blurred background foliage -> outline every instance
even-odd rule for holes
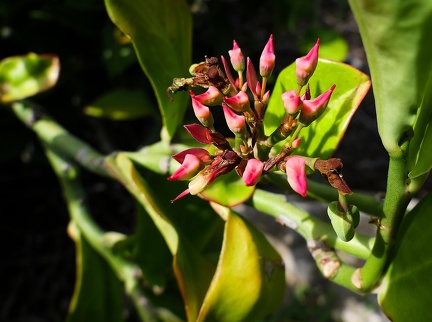
[[[1,0],[0,5],[0,59],[32,52],[39,54],[50,53],[58,55],[61,63],[60,79],[55,88],[32,98],[70,132],[86,141],[104,154],[119,150],[133,150],[159,140],[161,122],[152,90],[138,63],[131,44],[109,19],[102,0]],[[57,181],[45,158],[34,134],[29,131],[5,108],[0,108],[0,154],[1,216],[0,235],[2,239],[0,273],[2,288],[0,292],[0,321],[63,321],[73,291],[75,268],[74,245],[66,233],[68,217]],[[346,2],[334,0],[285,0],[268,2],[255,0],[188,0],[194,20],[193,41],[193,62],[201,62],[205,55],[214,56],[226,55],[235,38],[246,55],[257,61],[270,33],[274,33],[277,62],[274,75],[304,53],[315,43],[317,37],[321,38],[321,57],[348,62],[361,69],[367,69],[357,29]],[[352,187],[379,190],[385,186],[386,160],[375,127],[373,103],[368,99],[353,121],[355,130],[349,129],[340,151],[347,168],[345,174]],[[130,233],[134,225],[134,202],[116,183],[89,173],[83,174],[91,208],[97,220],[104,228]],[[301,292],[294,304],[292,318],[303,320],[329,321],[328,307],[332,300],[320,301],[315,289]],[[372,139],[376,137],[377,146],[369,145],[366,154],[364,146],[351,144],[358,136],[351,135],[360,128]],[[123,97],[128,97],[129,118],[121,113]],[[184,75],[173,75],[173,77],[187,77],[187,70]],[[349,147],[349,153],[345,152],[344,146]],[[360,170],[363,176],[355,176]],[[130,322],[135,318],[131,312]]]

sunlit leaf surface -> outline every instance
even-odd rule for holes
[[[314,157],[327,158],[333,154],[344,134],[353,115],[370,87],[370,81],[368,76],[351,66],[341,63],[320,59],[315,72],[309,82],[311,91],[312,98],[316,97],[323,92],[329,90],[332,85],[336,83],[336,87],[332,95],[327,108],[323,115],[309,126],[300,132],[301,142],[300,146],[296,149],[296,154]],[[269,136],[279,125],[282,121],[285,113],[281,96],[286,90],[295,90],[297,87],[295,73],[295,62],[283,70],[279,75],[271,96],[264,120],[265,132]]]

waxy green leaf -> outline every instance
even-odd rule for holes
[[[368,76],[355,68],[346,64],[331,61],[320,58],[316,70],[309,82],[311,91],[312,98],[316,97],[322,93],[330,89],[333,84],[337,84],[326,110],[318,119],[309,126],[301,130],[299,137],[301,137],[301,144],[296,150],[296,154],[326,159],[332,155],[336,149],[345,132],[352,117],[370,87],[370,81]],[[297,87],[295,73],[295,62],[282,71],[278,77],[267,108],[264,120],[264,126],[266,135],[270,135],[281,123],[284,117],[285,113],[281,96],[286,90],[295,90]]]
[[[242,178],[234,170],[229,173],[219,177],[206,188],[200,195],[207,200],[212,201],[224,206],[228,207],[232,207],[242,203],[249,199],[252,195],[255,189],[255,186],[246,186]]]
[[[191,49],[192,19],[189,7],[184,0],[173,1],[169,0],[105,0],[106,8],[111,19],[123,32],[131,38],[141,66],[152,84],[168,135],[172,137],[182,121],[188,100],[188,95],[184,93],[176,95],[175,100],[171,103],[165,91],[172,83],[174,77],[187,76],[191,61]]]
[[[430,319],[430,305],[432,302],[432,280],[429,275],[432,271],[432,249],[430,246],[430,237],[432,234],[431,215],[432,211],[432,193],[423,198],[405,217],[398,234],[398,242],[395,249],[393,260],[388,269],[378,291],[378,299],[381,306],[386,315],[393,321],[426,321]]]
[[[175,213],[174,208],[169,201],[169,196],[159,193],[148,184],[135,168],[131,160],[127,158],[125,154],[121,152],[107,159],[106,166],[110,174],[126,187],[128,190],[144,208],[147,213],[151,218],[163,237],[170,251],[174,258],[174,270],[179,287],[184,299],[188,321],[195,321],[200,307],[212,277],[215,268],[214,264],[200,253],[199,249],[202,245],[198,245],[190,240],[179,222],[174,220],[175,215],[180,215]],[[160,201],[161,196],[166,197],[166,203]],[[173,209],[166,209],[169,205]]]
[[[225,227],[224,240],[221,253],[216,271],[196,322],[213,321],[236,322],[247,321],[257,321],[269,314],[277,307],[282,299],[285,287],[284,267],[280,256],[268,242],[261,232],[232,210],[227,210],[228,214]]]
[[[400,145],[409,138],[409,133],[413,128],[418,112],[419,107],[431,109],[432,105],[422,106],[423,99],[430,90],[426,84],[432,72],[432,47],[429,40],[432,27],[432,0],[418,0],[414,1],[396,0],[381,1],[371,0],[348,0],[358,25],[366,52],[374,89],[378,126],[379,132],[385,148],[391,154],[400,154]],[[414,130],[414,135],[423,135],[423,131]]]
[[[3,59],[0,63],[0,103],[8,103],[28,97],[49,89],[55,85],[59,76],[60,64],[57,56],[51,55],[39,55],[32,53],[25,56],[16,56]]]
[[[77,272],[76,283],[74,293],[72,297],[67,319],[68,322],[80,322],[109,321],[118,322],[123,321],[123,286],[105,259],[100,256],[87,241],[81,233],[78,227],[72,222],[69,227],[70,234],[76,244]]]
[[[409,177],[413,179],[429,173],[432,167],[432,148],[431,150],[432,142],[432,73],[430,73],[428,84],[425,90],[425,95],[420,108],[416,122],[414,126],[414,136],[411,141],[409,147],[408,159]]]

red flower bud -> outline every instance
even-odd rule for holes
[[[190,154],[194,155],[199,158],[202,162],[209,163],[211,160],[211,156],[209,152],[205,149],[201,148],[190,148],[173,155],[172,154],[172,158],[176,160],[177,162],[182,163],[183,163],[186,155]]]
[[[187,154],[185,157],[183,162],[179,168],[169,177],[168,176],[168,180],[187,180],[195,176],[200,171],[205,167],[205,164],[196,156],[192,154]]]
[[[257,80],[257,75],[254,67],[252,63],[250,58],[248,56],[247,61],[247,66],[246,75],[247,83],[253,95],[255,100],[258,100],[258,96],[261,94],[258,92],[256,92]]]
[[[210,132],[207,128],[202,126],[198,124],[191,124],[187,125],[184,125],[184,127],[194,139],[201,143],[206,144],[211,144],[212,142],[211,135],[210,137]]]

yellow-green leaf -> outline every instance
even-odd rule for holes
[[[60,66],[58,57],[53,55],[39,55],[31,53],[25,56],[16,56],[3,59],[0,63],[0,102],[4,103],[8,103],[28,97],[49,89],[56,84],[59,74]]]
[[[299,136],[302,140],[300,145],[296,150],[296,154],[314,157],[327,158],[333,154],[343,136],[354,113],[369,89],[370,85],[370,81],[368,76],[355,68],[346,64],[331,61],[320,58],[318,64],[313,76],[309,81],[312,98],[316,97],[323,92],[329,90],[332,85],[336,83],[336,87],[332,95],[328,106],[323,114],[314,122],[306,128],[302,129]],[[279,75],[275,86],[271,96],[264,120],[265,133],[269,135],[279,126],[283,119],[285,112],[281,95],[288,90],[293,90],[297,88],[295,73],[295,62],[283,70]]]
[[[118,322],[123,321],[123,286],[109,265],[88,243],[81,233],[78,227],[72,222],[69,227],[69,231],[76,244],[77,272],[76,283],[74,292],[69,309],[67,320],[69,322],[82,322],[109,321]]]
[[[217,268],[201,309],[197,322],[207,322],[220,321],[229,322],[256,321],[270,313],[279,305],[285,289],[284,270],[282,261],[280,256],[268,242],[261,232],[233,211],[229,209],[225,228],[223,245]]]
[[[119,180],[144,208],[153,221],[165,240],[169,249],[174,257],[174,270],[179,287],[182,293],[185,304],[186,312],[189,321],[195,321],[206,291],[210,283],[214,270],[214,266],[211,261],[202,255],[198,250],[201,245],[192,244],[183,232],[181,226],[175,221],[171,219],[175,214],[167,211],[167,207],[158,197],[161,193],[154,190],[146,181],[135,168],[132,162],[124,153],[121,152],[111,157],[106,161],[107,168],[113,177]],[[169,198],[165,201],[169,204]]]

